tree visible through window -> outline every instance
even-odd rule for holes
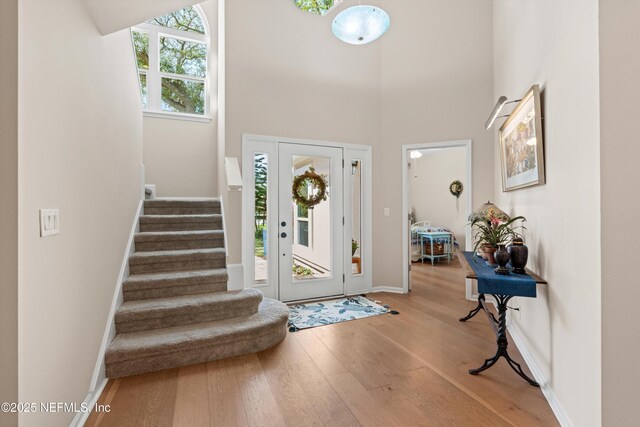
[[[296,5],[302,10],[320,15],[324,15],[330,11],[336,3],[340,3],[340,1],[328,0],[295,0]]]
[[[196,115],[204,115],[208,113],[207,97],[207,63],[208,41],[203,18],[196,8],[188,7],[151,20],[132,28],[133,43],[140,80],[143,108],[148,111],[178,113]]]

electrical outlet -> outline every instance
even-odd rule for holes
[[[59,209],[40,209],[40,236],[45,237],[57,234],[59,234]]]

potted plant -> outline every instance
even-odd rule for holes
[[[507,220],[498,217],[482,218],[478,217],[474,218],[470,224],[472,228],[475,228],[474,241],[474,252],[480,249],[487,255],[487,263],[491,265],[496,265],[494,254],[499,245],[508,243],[513,238],[519,235],[516,229],[524,229],[525,227],[521,225],[515,225],[518,221],[523,222],[527,219],[521,215]]]
[[[352,239],[352,257],[356,255],[355,254],[359,246],[358,242],[354,239]]]

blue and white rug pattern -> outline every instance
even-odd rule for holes
[[[289,323],[290,331],[337,323],[390,313],[388,309],[366,298],[359,296],[333,300],[294,305],[290,306]]]

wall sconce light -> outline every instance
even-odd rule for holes
[[[493,110],[486,123],[485,122],[485,127],[487,130],[491,128],[497,118],[505,118],[509,116],[508,114],[506,115],[498,116],[502,108],[507,104],[515,103],[520,101],[520,99],[512,101],[508,101],[507,96],[500,96]]]

